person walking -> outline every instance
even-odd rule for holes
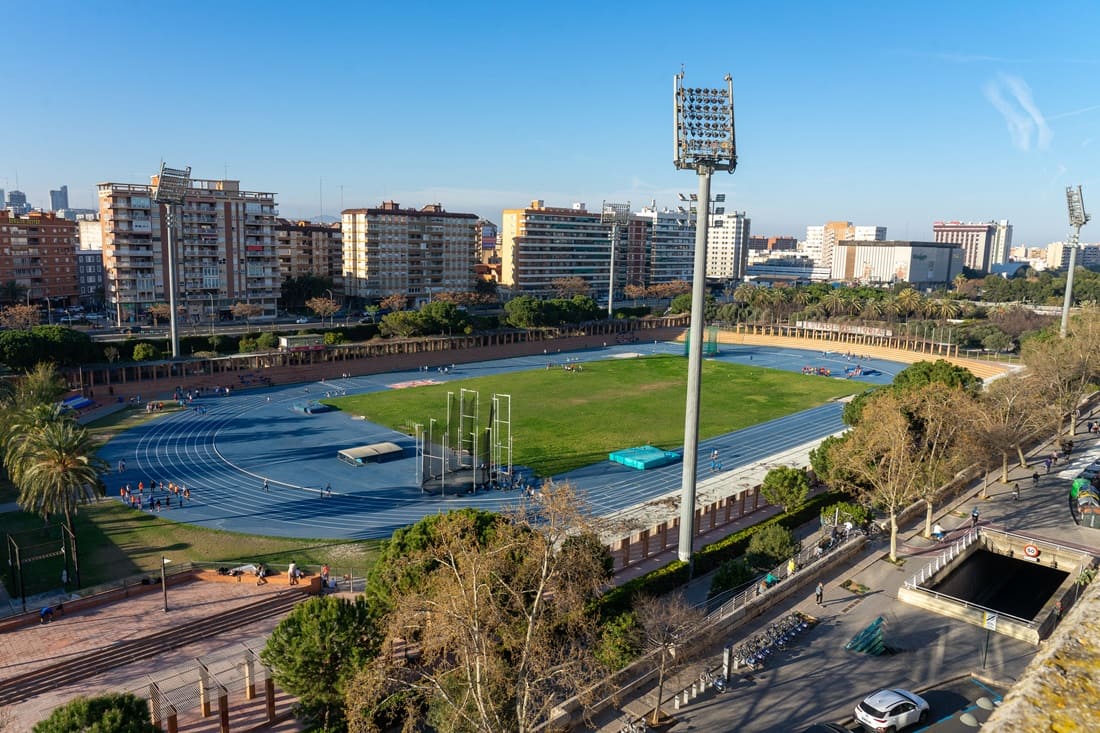
[[[289,585],[298,585],[298,570],[295,562],[291,561],[289,564],[288,571]]]
[[[267,478],[266,477],[263,481],[263,489],[265,492],[269,492],[269,482]]]
[[[1012,495],[1014,501],[1018,501],[1020,494],[1020,488],[1018,483],[1014,483],[1012,489]]]
[[[1049,456],[1044,459],[1045,473],[1049,474],[1053,461],[1051,457]]]
[[[1036,470],[1032,475],[1032,482],[1033,488],[1037,488],[1038,484],[1040,480],[1040,475]]]
[[[823,607],[823,594],[824,590],[822,582],[819,581],[816,586],[815,591],[815,596],[816,604]]]
[[[974,507],[971,513],[971,518],[972,528],[977,528],[979,523],[980,517],[980,511],[978,507]]]

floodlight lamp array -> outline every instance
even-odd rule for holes
[[[629,221],[630,213],[630,203],[610,203],[604,202],[601,211],[601,223],[623,223]]]
[[[1083,204],[1082,187],[1066,187],[1066,193],[1069,216],[1071,226],[1079,228],[1088,222],[1091,218],[1085,211]]]
[[[683,87],[683,72],[675,76],[674,95],[675,121],[675,165],[679,169],[704,167],[714,170],[726,170],[732,173],[736,166],[736,157],[732,81],[729,75],[725,76],[726,88]]]
[[[183,202],[189,188],[191,167],[184,169],[168,168],[162,163],[160,172],[154,185],[153,198],[157,203],[170,204],[179,204]]]

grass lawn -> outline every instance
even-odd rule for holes
[[[334,573],[354,572],[361,577],[372,562],[378,546],[377,541],[333,544],[330,540],[303,540],[240,534],[179,524],[149,513],[132,510],[115,501],[106,500],[79,508],[76,527],[83,588],[146,573],[158,573],[162,554],[180,564],[187,562],[207,562],[231,564],[259,561],[276,566],[287,564],[292,559],[304,566],[330,564]],[[60,546],[60,531],[56,526],[46,530],[40,517],[22,512],[0,514],[0,532],[16,535],[23,557],[56,551]],[[29,595],[59,587],[63,558],[53,557],[25,565],[25,591]],[[0,569],[0,577],[11,593],[17,594],[19,590],[12,587],[12,571],[5,562]]]
[[[608,459],[609,451],[647,444],[666,449],[678,449],[683,443],[687,359],[680,356],[658,356],[632,359],[606,360],[584,365],[582,371],[568,372],[559,367],[475,378],[438,385],[321,400],[329,405],[412,435],[416,422],[427,426],[431,417],[437,420],[436,442],[441,442],[442,425],[446,425],[447,392],[455,393],[450,444],[455,445],[458,417],[457,397],[463,388],[480,392],[479,430],[487,428],[492,394],[511,394],[513,463],[532,467],[540,476],[552,475]],[[865,389],[865,385],[843,380],[706,360],[703,369],[699,438],[707,438],[787,415]]]

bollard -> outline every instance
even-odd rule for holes
[[[674,709],[676,710],[680,710],[681,706],[680,696],[676,696],[674,699]]]
[[[274,682],[269,673],[264,680],[266,710],[268,722],[274,722],[276,717],[275,694],[275,687]]]
[[[256,696],[255,671],[254,661],[251,653],[246,653],[244,666],[245,682],[246,687],[245,694],[247,700],[253,700]]]
[[[728,646],[723,649],[723,658],[722,673],[723,681],[728,683],[730,678],[732,650]]]

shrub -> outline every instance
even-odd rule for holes
[[[756,573],[744,557],[726,561],[720,566],[713,577],[710,589],[708,593],[708,599],[720,594],[738,587],[746,583],[755,577]]]
[[[751,537],[746,555],[746,560],[749,565],[760,570],[770,569],[784,560],[793,556],[798,551],[798,544],[792,531],[777,524],[773,524],[763,528]]]

